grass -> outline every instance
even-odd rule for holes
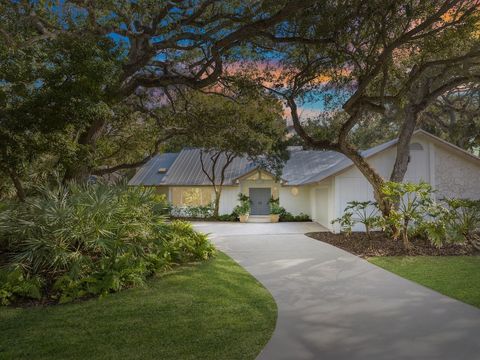
[[[0,308],[0,358],[7,359],[254,359],[269,339],[275,326],[277,312],[275,303],[268,291],[236,263],[224,254],[219,253],[217,258],[198,265],[184,268],[150,281],[148,287],[127,290],[106,297],[72,304],[38,308]]]
[[[437,291],[443,294],[480,308],[480,256],[418,256],[412,257],[404,256],[402,257],[378,257],[370,258],[369,261],[389,271]]]

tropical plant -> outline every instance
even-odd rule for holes
[[[4,302],[19,296],[30,296],[23,286],[33,281],[39,285],[41,295],[63,302],[86,296],[101,295],[128,287],[143,284],[146,278],[154,273],[182,263],[207,259],[214,254],[214,249],[205,236],[194,231],[190,224],[179,222],[166,223],[164,216],[155,212],[156,201],[154,192],[150,189],[123,185],[111,186],[101,184],[79,185],[73,184],[61,185],[54,188],[44,187],[38,189],[38,195],[12,207],[2,219],[0,229],[0,237],[6,239],[6,267],[10,272],[7,283],[2,286]]]
[[[285,213],[285,209],[279,204],[279,200],[278,198],[276,199],[272,197],[269,201],[269,204],[270,214],[275,215],[280,215]]]
[[[359,223],[364,225],[367,237],[370,243],[372,239],[371,234],[372,227],[380,226],[380,220],[379,211],[376,203],[371,201],[352,201],[347,203],[347,207],[345,208],[343,216],[332,221],[332,224],[339,223],[342,230],[349,235],[351,232],[354,225]]]
[[[240,216],[241,215],[249,215],[251,210],[251,205],[249,196],[245,195],[246,194],[239,193],[238,196],[238,201],[241,203],[235,207],[233,211],[236,214]]]
[[[28,277],[19,269],[15,269],[12,271],[4,270],[0,270],[0,305],[8,305],[19,297],[24,297],[36,299],[41,299],[41,287],[43,283],[42,279],[38,276]]]
[[[470,242],[476,249],[480,250],[480,236],[476,233],[480,228],[480,200],[449,198],[445,198],[444,201],[447,206],[447,210],[444,214],[442,219],[445,224],[446,232],[445,230],[446,240],[450,242]]]
[[[387,200],[394,204],[388,216],[382,218],[384,229],[393,229],[393,234],[394,238],[402,237],[403,244],[405,249],[409,249],[411,246],[409,239],[409,229],[410,227],[422,224],[434,205],[432,198],[433,191],[431,185],[423,182],[418,184],[407,182],[403,183],[391,182],[386,182],[382,188],[382,192]]]
[[[352,232],[352,229],[355,224],[355,221],[351,218],[353,217],[353,213],[349,212],[345,212],[342,216],[331,221],[332,226],[333,225],[337,223],[340,225],[341,231],[345,233],[347,235],[345,236],[350,236]]]

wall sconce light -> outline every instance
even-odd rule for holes
[[[291,193],[293,196],[297,196],[299,192],[299,189],[296,187],[292,187],[291,189]]]

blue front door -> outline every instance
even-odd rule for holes
[[[271,197],[271,188],[249,188],[249,195],[251,203],[251,215],[268,215],[270,212],[269,205],[269,201]]]

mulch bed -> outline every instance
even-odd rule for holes
[[[313,232],[305,235],[317,240],[322,241],[364,258],[378,256],[399,256],[403,255],[418,256],[448,256],[471,255],[478,255],[478,253],[470,244],[449,244],[438,248],[432,245],[429,241],[418,238],[411,239],[412,247],[408,250],[404,250],[401,239],[395,240],[388,236],[383,232],[373,232],[371,244],[368,240],[365,232],[355,232],[348,236],[342,233],[338,234],[334,234],[329,232]]]

